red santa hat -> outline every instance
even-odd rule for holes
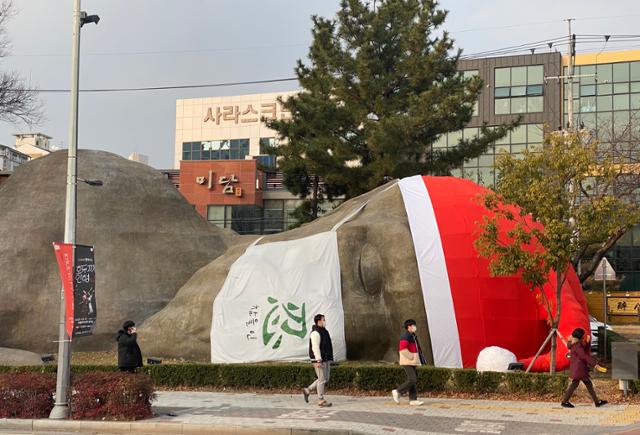
[[[451,177],[416,176],[402,179],[399,183],[408,217],[416,254],[435,365],[445,367],[474,367],[480,350],[490,346],[499,346],[512,352],[527,366],[549,333],[548,314],[535,295],[519,276],[490,277],[487,259],[479,256],[473,245],[479,233],[478,223],[489,213],[480,200],[486,189],[467,180]],[[577,276],[571,267],[563,286],[559,332],[566,338],[577,327],[589,330],[587,305]],[[558,341],[556,369],[561,370],[568,366],[566,345]],[[548,371],[551,356],[547,353],[538,358],[532,368],[533,371]],[[551,302],[555,301],[555,274],[551,273],[543,291]],[[505,232],[508,224],[504,223],[498,230]]]

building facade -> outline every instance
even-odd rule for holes
[[[615,146],[615,154],[620,163],[640,163],[640,50],[620,52],[609,52],[577,55],[575,59],[573,90],[574,125],[582,126],[590,131],[597,137],[600,147],[605,148]],[[640,289],[640,226],[636,226],[619,240],[607,256],[618,276],[622,278],[621,290],[631,291]],[[565,78],[563,85],[563,118],[566,124],[568,120],[568,82]],[[565,57],[564,62],[565,73],[569,61]]]
[[[22,153],[28,155],[32,160],[49,154],[56,149],[51,144],[51,137],[42,133],[21,133],[13,135],[16,137],[15,148]]]
[[[29,156],[13,148],[4,145],[0,145],[0,172],[12,172],[19,166],[25,163],[30,160]]]
[[[242,228],[242,232],[270,233],[285,230],[294,223],[289,214],[300,202],[282,187],[282,174],[258,171],[258,165],[235,168],[237,160],[256,161],[266,168],[275,166],[273,158],[265,154],[264,146],[275,143],[277,135],[260,121],[261,117],[286,119],[289,115],[278,101],[278,97],[286,98],[294,92],[179,100],[176,104],[176,126],[175,167],[180,169],[179,188],[205,218],[221,226]],[[477,135],[481,126],[494,127],[521,117],[521,125],[490,147],[484,155],[466,162],[452,174],[489,186],[495,183],[497,176],[494,167],[496,157],[504,152],[520,156],[524,150],[541,151],[545,131],[558,129],[567,124],[567,79],[558,78],[565,75],[569,59],[555,52],[538,54],[461,60],[458,69],[466,76],[480,75],[485,86],[479,98],[471,122],[459,131],[444,135],[432,146],[437,149],[455,147],[461,139]],[[574,124],[592,130],[605,147],[613,136],[627,142],[630,150],[639,147],[635,140],[640,140],[640,50],[577,55],[573,88]],[[607,257],[615,269],[623,277],[622,289],[640,289],[640,225],[623,237]],[[234,170],[255,181],[255,195],[249,186],[242,189],[247,196],[229,198],[199,193],[205,187],[197,181],[210,172],[217,176],[230,175]],[[176,185],[176,176],[165,171]],[[188,168],[187,172],[183,177],[182,168]],[[260,216],[263,222],[255,225]]]
[[[286,92],[226,97],[188,99],[176,101],[175,169],[179,169],[179,182],[173,170],[162,171],[204,218],[221,227],[230,228],[241,234],[266,234],[280,232],[291,227],[295,222],[290,213],[301,203],[299,199],[289,193],[282,184],[282,175],[275,171],[275,158],[266,154],[265,148],[276,143],[276,133],[267,128],[262,119],[287,119],[290,115],[278,101],[296,93]]]

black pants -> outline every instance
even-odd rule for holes
[[[402,366],[406,373],[407,377],[407,381],[398,387],[397,390],[401,395],[409,391],[409,396],[410,400],[417,400],[417,390],[416,386],[417,382],[417,371],[415,366]]]
[[[582,380],[577,379],[572,381],[565,394],[562,400],[564,402],[569,402],[573,394],[579,385]],[[587,378],[588,379],[582,381],[585,385],[594,403],[598,401],[598,399],[591,380]]]
[[[136,367],[119,367],[120,371],[123,372],[135,373],[136,371]]]

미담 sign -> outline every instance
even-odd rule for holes
[[[640,297],[607,297],[608,313],[610,315],[630,315],[637,316],[639,312],[640,306]]]

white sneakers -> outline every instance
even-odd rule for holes
[[[400,395],[398,391],[394,389],[393,391],[392,389],[392,397],[395,403],[399,404],[400,402]],[[408,405],[415,406],[420,406],[424,404],[424,402],[423,401],[415,400],[411,400]]]

